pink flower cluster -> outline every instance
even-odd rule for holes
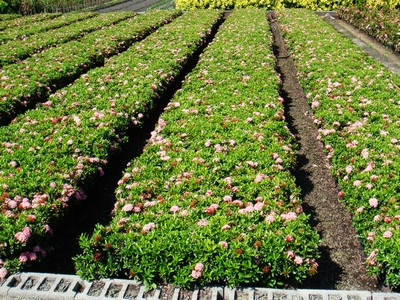
[[[294,220],[298,217],[297,216],[295,212],[289,212],[286,214],[281,214],[281,217],[282,219],[287,221]]]
[[[369,205],[374,208],[378,207],[378,200],[376,198],[372,198],[370,199],[369,200]]]
[[[7,269],[3,267],[0,267],[0,279],[2,279],[6,277],[8,273]]]
[[[191,275],[194,279],[198,279],[202,276],[202,272],[204,268],[204,267],[203,263],[199,262],[200,263],[197,263],[192,271]]]
[[[156,227],[155,223],[151,222],[149,223],[145,225],[144,225],[142,229],[144,233],[147,233],[154,229]]]
[[[16,233],[14,237],[20,242],[22,243],[26,243],[31,236],[31,231],[29,227],[24,227],[22,231]]]
[[[204,212],[208,214],[213,214],[219,206],[218,204],[211,204],[210,206],[204,209]]]

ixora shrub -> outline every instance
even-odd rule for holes
[[[97,226],[92,236],[82,235],[80,241],[83,253],[74,258],[78,275],[88,279],[103,277],[126,276],[140,280],[150,286],[155,283],[166,282],[185,287],[195,284],[224,283],[231,286],[250,283],[276,287],[292,281],[299,282],[317,272],[317,265],[319,236],[308,224],[308,217],[303,213],[298,188],[290,171],[295,165],[295,145],[284,120],[282,100],[278,94],[279,79],[274,70],[274,57],[271,50],[271,36],[264,10],[235,10],[222,25],[212,43],[207,47],[194,71],[187,76],[182,89],[178,91],[161,116],[142,155],[130,163],[119,182],[113,220],[108,226]]]
[[[325,146],[326,152],[331,161],[331,172],[337,179],[342,190],[339,194],[342,201],[354,215],[353,221],[364,246],[367,257],[366,262],[370,272],[376,274],[392,286],[400,286],[399,244],[400,240],[400,141],[400,100],[399,96],[400,82],[398,75],[389,71],[379,63],[371,58],[349,40],[340,35],[329,25],[309,11],[303,10],[282,10],[279,19],[292,56],[295,61],[298,75],[314,113],[314,122],[319,127],[320,137]]]
[[[153,32],[159,27],[171,21],[182,12],[179,11],[154,11],[136,16],[85,35],[81,39],[68,42],[57,47],[52,47],[34,55],[21,62],[5,66],[0,69],[0,111],[0,125],[6,124],[19,113],[36,104],[39,100],[44,101],[49,95],[51,91],[67,85],[81,74],[96,66],[103,64],[106,58],[113,56],[125,50],[136,41],[143,38]]]
[[[330,10],[335,9],[341,6],[345,6],[349,5],[354,4],[354,0],[262,0],[258,1],[252,0],[176,0],[176,7],[179,9],[188,10],[202,8],[202,9],[207,8],[211,9],[214,8],[228,9],[241,8],[246,8],[253,7],[271,9],[291,8],[295,7],[300,8],[305,8],[315,10]]]
[[[351,6],[349,7],[342,7],[337,10],[339,17],[375,38],[384,45],[399,53],[400,53],[400,16],[399,11],[388,8],[383,8],[377,9],[370,7],[365,7]]]
[[[28,57],[33,55],[37,52],[41,52],[45,49],[56,46],[74,39],[78,39],[82,37],[86,34],[99,29],[103,27],[110,26],[126,19],[135,17],[135,12],[113,12],[115,13],[100,14],[84,20],[52,30],[51,33],[45,32],[36,33],[35,36],[28,39],[19,39],[11,41],[5,44],[0,45],[0,67],[23,60]],[[30,26],[34,28],[39,25],[35,24]]]
[[[0,127],[1,144],[0,173],[0,277],[4,277],[10,272],[15,272],[41,258],[48,246],[47,239],[52,232],[51,226],[62,218],[65,211],[75,200],[85,200],[84,189],[102,174],[102,166],[107,163],[107,159],[123,140],[127,129],[131,126],[140,125],[150,107],[154,107],[159,96],[180,73],[190,57],[204,43],[212,28],[223,15],[217,11],[188,12],[175,20],[173,24],[166,25],[142,41],[137,43],[125,52],[107,61],[104,67],[91,70],[69,86],[52,95],[47,102],[17,118],[10,125]],[[174,16],[180,12],[170,11]],[[154,19],[155,14],[149,13]]]

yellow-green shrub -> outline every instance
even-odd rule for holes
[[[279,9],[284,7],[289,8],[305,8],[313,10],[335,10],[341,6],[360,5],[364,6],[365,5],[373,7],[379,7],[400,8],[400,0],[176,0],[176,8],[184,10],[188,10],[201,8],[202,9],[207,8],[212,9],[216,8],[223,9],[244,8],[253,7],[271,9]]]

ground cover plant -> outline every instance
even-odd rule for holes
[[[19,63],[4,66],[0,71],[0,113],[0,125],[6,124],[19,113],[34,106],[39,101],[44,102],[51,92],[70,83],[89,69],[103,64],[105,59],[127,49],[130,45],[146,36],[181,13],[177,11],[155,11],[146,14],[131,18],[86,35],[79,40],[69,42],[36,54]]]
[[[20,26],[9,28],[6,30],[0,31],[0,41],[2,44],[7,42],[11,40],[19,39],[23,39],[30,35],[46,31],[68,25],[68,24],[79,21],[89,18],[94,17],[97,13],[89,12],[85,12],[81,13],[74,13],[64,14],[51,19],[44,20],[40,22],[34,24],[28,24],[24,26]]]
[[[318,234],[309,227],[307,216],[303,213],[298,189],[290,172],[295,164],[295,145],[284,120],[282,100],[278,93],[279,78],[273,67],[275,63],[271,48],[271,33],[263,10],[240,10],[232,13],[221,26],[212,42],[201,55],[198,65],[186,78],[182,89],[178,91],[161,116],[142,155],[130,163],[119,183],[113,221],[107,226],[97,226],[92,236],[82,236],[80,243],[84,253],[75,258],[77,273],[85,279],[113,276],[128,276],[142,281],[151,286],[156,283],[165,282],[187,287],[194,284],[224,283],[231,286],[257,283],[277,287],[289,282],[299,282],[317,272]]]
[[[378,8],[354,6],[350,6],[348,7],[342,7],[337,10],[339,17],[352,25],[368,34],[376,39],[381,43],[400,54],[400,16],[399,11],[387,8]]]
[[[10,41],[8,43],[0,45],[0,67],[23,60],[35,53],[51,47],[53,47],[72,40],[80,38],[86,34],[107,26],[117,23],[121,21],[135,16],[135,12],[120,12],[116,13],[99,14],[91,18],[49,31],[28,36],[21,39]],[[30,26],[34,28],[38,25],[37,24]]]
[[[55,13],[51,14],[47,13],[41,13],[43,14],[39,14],[27,16],[24,17],[20,15],[16,14],[0,14],[0,30],[3,30],[7,28],[12,28],[26,25],[36,23],[34,22],[39,22],[47,19],[48,20],[61,16],[61,13]]]
[[[349,40],[344,38],[310,11],[302,10],[282,10],[280,14],[279,20],[297,69],[299,77],[315,116],[314,123],[319,127],[320,137],[331,163],[331,172],[337,179],[342,190],[339,194],[341,200],[354,215],[354,224],[364,245],[367,258],[366,262],[370,272],[376,274],[391,286],[398,286],[400,282],[398,257],[399,225],[400,218],[399,193],[399,130],[400,78],[395,74],[390,72],[363,52]]]
[[[0,179],[1,201],[0,227],[2,234],[0,240],[1,277],[39,259],[45,254],[47,237],[52,233],[51,225],[61,219],[65,210],[73,200],[82,200],[86,197],[83,189],[102,174],[102,167],[111,153],[122,142],[124,134],[130,125],[138,125],[164,88],[179,74],[189,58],[203,43],[222,14],[216,11],[186,13],[170,25],[166,25],[122,54],[111,59],[101,68],[91,70],[73,84],[51,96],[51,103],[47,103],[22,115],[7,126],[0,127],[1,145],[2,150]],[[152,13],[147,17],[153,19],[154,24],[158,21],[153,18],[158,14]],[[171,11],[169,16],[179,14]],[[130,81],[136,84],[127,86]]]

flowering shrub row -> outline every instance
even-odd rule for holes
[[[9,26],[5,25],[7,24],[2,22],[4,21],[7,21],[21,17],[21,15],[17,14],[0,14],[0,28],[1,30]]]
[[[0,42],[3,43],[7,42],[11,40],[20,39],[24,39],[30,35],[35,34],[68,25],[68,24],[90,18],[96,15],[96,13],[90,12],[83,12],[79,13],[72,13],[64,14],[51,20],[47,19],[42,21],[37,24],[28,24],[24,26],[18,26],[9,28],[0,32]]]
[[[6,123],[20,111],[34,105],[36,101],[45,99],[53,89],[69,84],[74,79],[94,66],[103,64],[105,58],[112,56],[125,49],[138,40],[144,37],[163,24],[170,22],[173,18],[181,13],[177,11],[157,11],[138,16],[86,35],[78,41],[72,41],[36,54],[22,62],[15,64],[4,66],[0,71],[0,125]]]
[[[364,7],[350,6],[348,7],[342,7],[336,11],[340,17],[351,24],[375,38],[384,45],[399,53],[400,53],[400,15],[398,10],[386,9],[376,9],[369,7]]]
[[[354,215],[354,222],[368,257],[366,261],[370,272],[379,275],[391,285],[396,286],[400,285],[400,264],[398,259],[400,252],[398,245],[400,240],[400,144],[398,140],[400,136],[400,78],[395,74],[390,72],[363,52],[349,40],[343,37],[329,25],[309,11],[303,10],[285,10],[280,13],[280,20],[292,56],[296,63],[298,74],[314,114],[314,122],[319,128],[320,136],[327,154],[331,161],[331,170],[342,190],[339,194],[340,199]]]
[[[7,28],[13,28],[18,26],[22,26],[45,20],[47,20],[61,16],[61,13],[41,13],[43,14],[38,14],[25,17],[20,16],[22,15],[14,14],[0,14],[0,30],[3,30]]]
[[[108,226],[97,226],[92,236],[82,236],[80,242],[83,253],[75,258],[77,273],[84,278],[91,279],[100,277],[127,276],[143,281],[149,286],[157,282],[166,282],[183,286],[221,282],[234,286],[247,283],[262,283],[273,287],[292,281],[300,281],[316,272],[318,235],[307,223],[308,217],[303,213],[298,188],[290,172],[295,164],[295,145],[284,120],[282,100],[278,95],[279,78],[275,71],[269,27],[263,10],[235,10],[222,25],[212,43],[205,49],[196,68],[186,77],[182,90],[178,91],[161,116],[142,155],[128,165],[116,191],[115,217]]]
[[[116,13],[100,14],[94,17],[74,23],[73,24],[49,31],[32,35],[23,39],[19,39],[0,45],[0,67],[9,64],[17,62],[30,56],[36,52],[42,51],[50,47],[62,44],[71,40],[80,38],[84,35],[93,31],[98,30],[105,26],[109,26],[117,23],[121,21],[135,16],[135,12],[118,12]],[[36,26],[30,26],[34,28]]]
[[[11,125],[0,127],[1,144],[0,173],[0,203],[1,207],[0,222],[1,226],[0,247],[0,277],[15,271],[41,257],[45,252],[46,237],[52,233],[50,225],[59,220],[72,200],[85,200],[84,188],[103,173],[102,167],[111,153],[124,138],[124,133],[131,124],[138,124],[163,90],[181,71],[188,58],[204,41],[213,25],[222,14],[214,11],[187,13],[169,26],[167,25],[123,53],[108,60],[104,67],[91,70],[69,86],[52,95],[43,105],[16,118]],[[159,22],[160,14],[151,13],[147,18],[152,18],[154,23]],[[175,11],[169,15],[177,15]]]
[[[211,9],[216,8],[226,9],[243,8],[256,7],[260,8],[273,9],[279,9],[284,7],[288,8],[293,7],[301,7],[310,9],[315,10],[332,10],[337,8],[341,6],[346,6],[354,3],[354,0],[176,0],[176,7],[180,9],[186,10],[202,8],[207,8]]]

